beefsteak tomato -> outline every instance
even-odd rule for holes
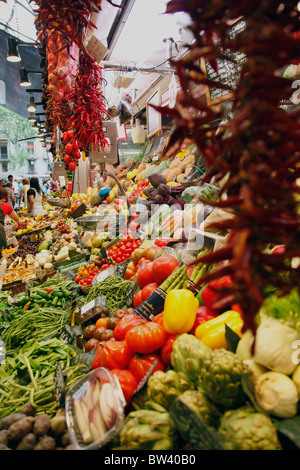
[[[136,389],[138,385],[138,382],[136,378],[133,373],[129,370],[125,369],[113,369],[109,371],[112,375],[116,376],[119,382],[127,404],[129,404],[131,401],[133,393]]]
[[[108,369],[126,369],[133,355],[133,353],[125,340],[117,341],[114,338],[105,342],[105,344],[100,343],[97,349],[96,355],[93,361],[91,369],[94,369],[100,367],[104,367]]]
[[[165,343],[162,347],[160,352],[161,356],[161,361],[162,359],[163,364],[167,365],[171,365],[171,355],[173,347],[173,344],[177,337],[177,334],[173,334],[175,335],[170,335],[167,339]]]
[[[146,321],[146,320],[133,313],[131,314],[127,314],[122,317],[115,327],[113,331],[114,331],[114,338],[118,340],[120,340],[124,339],[127,332],[128,331],[132,328],[147,322]]]
[[[168,335],[164,328],[160,325],[156,323],[152,322],[147,322],[131,328],[125,335],[125,340],[131,350],[138,353],[145,354],[152,353],[161,348],[167,339]]]
[[[128,370],[133,374],[136,379],[138,383],[142,380],[152,365],[157,362],[153,370],[151,375],[156,371],[160,370],[163,371],[166,369],[159,355],[155,354],[149,354],[141,355],[137,354],[133,356],[129,363]]]

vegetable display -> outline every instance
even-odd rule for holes
[[[170,155],[175,153],[186,136],[196,144],[206,161],[207,171],[202,181],[210,181],[213,175],[218,182],[227,175],[227,179],[220,193],[228,197],[211,202],[213,206],[229,209],[235,218],[227,217],[209,227],[225,233],[231,231],[225,247],[205,257],[200,261],[210,263],[228,260],[199,282],[228,275],[232,276],[232,284],[220,292],[220,297],[239,303],[245,314],[245,327],[255,329],[254,318],[271,286],[286,293],[299,285],[299,269],[290,268],[292,258],[299,255],[299,218],[297,208],[297,185],[299,156],[296,149],[299,138],[299,117],[297,112],[289,113],[280,106],[281,100],[288,100],[291,94],[291,81],[278,75],[277,69],[299,61],[299,11],[294,1],[287,1],[282,9],[280,1],[260,3],[255,1],[250,8],[244,4],[222,1],[217,8],[210,2],[188,2],[172,0],[167,3],[166,12],[171,15],[182,10],[190,16],[194,40],[189,58],[171,62],[178,74],[181,89],[177,96],[177,103],[173,109],[156,108],[175,119],[176,127],[164,153]],[[218,88],[232,93],[232,117],[219,132],[212,135],[206,124],[223,117],[222,111],[194,99],[189,82]],[[236,86],[232,87],[205,76],[199,66],[199,58],[205,59],[214,70],[218,71],[218,59],[229,60],[236,53],[244,54],[245,60],[241,63]],[[246,28],[237,35],[231,34],[231,20],[241,17],[245,20]],[[266,253],[266,248],[269,244],[286,246],[284,254]],[[269,66],[265,71],[265,57]]]

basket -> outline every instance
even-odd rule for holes
[[[26,288],[26,282],[19,280],[21,281],[15,281],[11,283],[3,284],[2,286],[2,290],[5,291],[10,290],[11,292],[11,296],[13,297],[18,294],[25,292]]]
[[[54,206],[63,208],[67,208],[71,205],[69,200],[64,198],[48,198],[47,202],[51,205]]]
[[[85,214],[86,210],[87,210],[87,206],[83,203],[81,203],[72,213],[68,214],[69,219],[70,218],[77,219],[79,217],[80,217]]]

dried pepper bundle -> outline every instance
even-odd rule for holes
[[[102,0],[34,0],[34,3],[38,5],[37,13],[35,21],[38,31],[38,39],[45,42],[49,34],[54,28],[65,39],[67,47],[74,43],[82,50],[85,50],[83,43],[84,35],[88,27],[93,28],[96,26],[91,22],[91,13],[101,11]],[[112,0],[105,0],[113,5]]]
[[[69,101],[73,103],[72,113],[67,124],[67,128],[73,131],[73,135],[77,143],[79,148],[87,150],[92,146],[100,145],[103,149],[108,143],[103,134],[103,119],[109,113],[106,109],[105,103],[101,88],[102,80],[102,69],[94,60],[84,54],[81,54],[73,91],[68,96]]]
[[[297,198],[299,187],[296,182],[300,175],[300,164],[299,139],[300,135],[299,112],[289,113],[280,108],[280,101],[289,99],[292,93],[291,81],[283,78],[277,73],[280,68],[300,61],[299,20],[299,11],[294,1],[264,0],[243,1],[227,0],[212,2],[205,0],[170,0],[167,5],[166,13],[183,11],[189,14],[192,21],[190,27],[194,34],[195,40],[186,59],[171,62],[177,71],[182,89],[178,94],[176,107],[172,109],[160,108],[162,112],[175,117],[176,127],[165,153],[170,155],[175,153],[185,138],[193,139],[206,160],[207,170],[204,181],[210,181],[213,176],[218,182],[227,175],[227,181],[222,190],[223,198],[210,204],[227,209],[236,216],[210,226],[224,233],[230,231],[225,247],[202,258],[198,262],[219,263],[218,267],[200,280],[198,284],[230,274],[233,283],[219,292],[219,307],[233,300],[241,305],[245,318],[245,327],[255,329],[254,318],[270,288],[285,293],[300,285],[300,268],[292,267],[292,258],[300,256],[300,224]],[[233,118],[229,120],[219,133],[214,134],[206,125],[217,119],[222,119],[222,112],[194,99],[191,90],[194,83],[226,89],[233,93],[232,108]],[[242,64],[236,89],[215,82],[204,76],[198,64],[201,57],[205,57],[213,69],[218,71],[218,59],[234,60],[232,52],[245,54],[247,60]],[[232,21],[241,16],[246,20],[246,29],[234,38],[230,33]],[[269,245],[285,245],[285,253],[273,254],[266,250]]]

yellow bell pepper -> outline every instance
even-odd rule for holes
[[[242,333],[243,321],[241,316],[239,313],[232,310],[230,310],[220,315],[215,318],[208,321],[198,326],[195,331],[195,336],[202,341],[205,345],[210,347],[212,349],[218,349],[223,348],[227,349],[227,344],[225,334],[225,325],[226,325],[237,334],[242,337]]]
[[[193,327],[199,305],[198,299],[194,296],[192,292],[186,289],[175,289],[168,292],[165,300],[163,318],[163,325],[166,331],[170,334],[180,334],[189,332]]]

